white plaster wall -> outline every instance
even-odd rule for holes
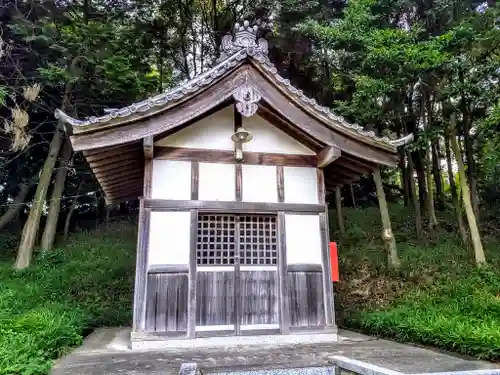
[[[161,146],[176,147],[195,148],[221,150],[234,150],[234,145],[230,137],[234,132],[234,118],[232,105],[206,117],[195,123],[157,142],[156,145]]]
[[[276,166],[246,165],[242,165],[242,200],[248,202],[269,202],[271,203],[278,202],[277,185],[277,177]]]
[[[209,163],[199,163],[199,200],[220,201],[235,201],[235,164]]]
[[[243,146],[244,151],[273,153],[292,154],[303,154],[314,155],[315,153],[302,144],[286,134],[258,115],[255,115],[251,117],[243,117],[243,126],[253,134],[253,140]]]
[[[316,168],[306,167],[284,167],[284,197],[285,203],[317,204],[318,200],[317,173]]]
[[[234,115],[232,106],[229,106],[155,143],[157,146],[178,147],[220,150],[234,150],[234,145],[230,137],[234,132]],[[253,134],[253,140],[243,146],[244,151],[289,154],[305,154],[314,155],[314,152],[280,130],[266,120],[257,115],[249,117],[243,117],[243,125]]]
[[[152,199],[189,200],[191,197],[191,162],[187,161],[176,161],[156,159],[153,160],[152,183]]]
[[[148,259],[148,265],[187,265],[189,261],[190,245],[190,212],[152,212],[150,219],[150,229]]]
[[[285,214],[286,246],[287,264],[322,264],[322,246],[321,239],[319,215],[301,215]]]

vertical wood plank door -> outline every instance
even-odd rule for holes
[[[196,331],[214,334],[221,333],[245,334],[257,330],[278,329],[279,313],[277,266],[277,230],[276,217],[271,215],[199,214],[197,236],[197,300]]]
[[[270,215],[242,215],[238,216],[239,224],[239,258],[240,270],[239,275],[241,308],[239,312],[238,321],[240,328],[239,333],[243,334],[248,331],[271,329],[279,329],[278,270],[278,248],[277,217]]]
[[[232,215],[221,215],[199,214],[198,218],[196,259],[197,266],[196,303],[196,326],[195,331],[199,332],[208,331],[225,333],[229,331],[234,333],[236,329],[235,270],[236,228],[236,217]]]

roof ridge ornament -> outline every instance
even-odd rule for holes
[[[268,43],[266,39],[262,38],[257,39],[257,35],[259,30],[259,26],[255,24],[256,25],[251,26],[249,21],[245,20],[242,25],[235,23],[234,28],[234,35],[228,34],[223,37],[221,43],[221,55],[218,61],[224,60],[238,52],[244,51],[251,56],[258,56],[267,57],[268,53]]]

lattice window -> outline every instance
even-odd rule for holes
[[[277,265],[277,225],[275,216],[251,215],[244,215],[239,217],[240,223],[240,236],[239,240],[240,254],[240,264],[245,265]]]
[[[197,265],[229,265],[234,264],[235,248],[235,235],[236,217],[233,215],[207,215],[203,214],[198,216],[197,256]]]
[[[198,218],[197,249],[197,265],[231,265],[235,263],[235,248],[238,239],[239,244],[240,265],[277,265],[277,225],[275,216],[257,215],[232,215],[200,214]],[[239,233],[236,233],[236,225],[239,221]],[[237,240],[236,235],[240,235]]]

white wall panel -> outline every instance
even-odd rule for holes
[[[253,136],[253,140],[243,146],[244,151],[273,153],[294,154],[305,154],[314,155],[315,153],[302,144],[286,134],[258,115],[255,115],[250,117],[243,117],[243,124],[245,128],[251,132]]]
[[[284,167],[284,193],[285,203],[293,203],[316,204],[318,203],[317,181],[317,173],[316,168],[304,167]]]
[[[150,229],[148,259],[148,265],[169,265],[188,264],[190,251],[190,212],[152,212],[150,220]]]
[[[276,166],[246,165],[242,165],[242,200],[248,202],[272,202],[270,203],[278,202],[277,189],[277,177]]]
[[[234,115],[232,106],[229,106],[167,137],[154,143],[159,146],[194,148],[222,150],[234,150],[234,145],[230,138],[234,131]],[[292,154],[304,154],[315,155],[314,151],[309,149],[293,138],[289,136],[258,115],[255,115],[248,118],[243,116],[243,125],[253,134],[253,140],[243,146],[245,151],[258,152]]]
[[[152,199],[190,200],[191,195],[191,162],[187,161],[177,161],[154,159],[153,161],[152,184]]]
[[[221,150],[234,150],[234,145],[230,137],[234,131],[234,118],[232,106],[229,106],[179,131],[157,142],[156,145],[161,146],[176,147],[195,148]]]
[[[199,163],[199,200],[220,201],[235,201],[235,164],[210,163]]]
[[[301,215],[285,214],[286,246],[287,264],[322,264],[322,246],[321,239],[319,215]]]

